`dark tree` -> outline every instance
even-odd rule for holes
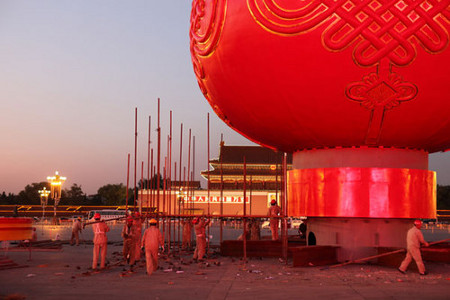
[[[40,195],[38,191],[43,189],[45,186],[47,190],[51,190],[47,182],[41,182],[39,183],[33,183],[28,185],[20,192],[19,193],[17,197],[17,202],[14,204],[23,204],[36,205],[40,205]]]
[[[99,188],[97,193],[101,200],[103,205],[124,205],[126,202],[126,187],[122,184],[108,184]]]
[[[69,188],[71,189],[65,189],[63,194],[64,198],[62,200],[63,204],[74,205],[86,205],[86,197],[85,193],[83,193],[81,186],[77,185],[78,184],[74,184]]]

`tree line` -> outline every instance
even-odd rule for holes
[[[59,205],[84,205],[101,206],[126,205],[127,188],[122,183],[118,184],[107,184],[99,188],[95,195],[88,195],[83,191],[81,186],[75,183],[69,188],[63,189],[61,192],[61,199]],[[4,190],[0,195],[0,205],[41,205],[39,190],[43,190],[44,187],[50,191],[50,186],[48,182],[40,182],[26,185],[24,189],[17,194],[9,193],[7,194]],[[150,180],[139,181],[138,186],[136,190],[142,187],[157,188],[157,178],[156,176]],[[134,197],[134,189],[129,187],[128,194],[128,203],[133,203]],[[163,188],[163,181],[160,177],[160,188]],[[51,205],[53,202],[50,198],[48,202]]]

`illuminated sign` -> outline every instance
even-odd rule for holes
[[[233,196],[223,197],[221,202],[221,196],[210,196],[209,199],[209,203],[220,203],[222,202],[226,204],[243,204],[243,201],[244,197],[235,197]],[[195,196],[193,197],[184,197],[183,199],[185,203],[208,203],[208,197],[206,196]],[[245,203],[250,203],[249,197],[246,197]]]

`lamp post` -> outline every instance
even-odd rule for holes
[[[42,218],[42,222],[44,221],[45,213],[45,206],[47,205],[48,201],[48,197],[50,193],[50,191],[46,189],[46,187],[42,188],[44,189],[38,191],[38,192],[40,195],[40,200],[43,210]]]
[[[58,223],[56,217],[56,209],[58,205],[61,198],[61,195],[62,185],[66,179],[66,177],[60,176],[58,171],[56,171],[54,176],[48,176],[47,179],[50,183],[51,187],[51,197],[53,198],[54,202],[54,217],[53,222],[56,226]]]

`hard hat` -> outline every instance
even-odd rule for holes
[[[94,219],[98,220],[102,218],[101,217],[100,213],[95,213],[94,215]]]
[[[157,220],[155,219],[151,219],[149,222],[149,224],[155,224],[156,225],[157,224]]]
[[[421,225],[422,223],[422,221],[417,219],[417,220],[414,221],[414,225]]]
[[[134,215],[136,218],[140,217],[140,213],[139,212],[135,212]]]
[[[276,200],[271,200],[270,204],[271,202],[271,205],[275,205],[276,204]]]
[[[201,217],[196,217],[198,218],[193,219],[192,223],[195,224],[197,224],[199,222],[200,218]]]

